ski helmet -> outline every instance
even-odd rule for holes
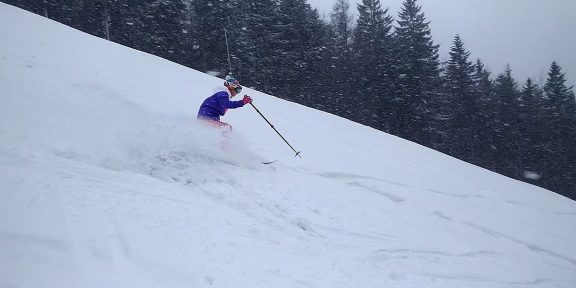
[[[234,89],[238,88],[242,89],[242,86],[240,86],[240,82],[233,77],[235,76],[230,75],[226,75],[226,81],[224,81],[224,86],[225,86],[229,88],[234,88]]]

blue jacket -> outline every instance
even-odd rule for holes
[[[229,109],[233,109],[244,106],[243,100],[235,101],[230,101],[228,92],[224,91],[220,91],[205,99],[199,109],[197,117],[204,119],[208,119],[218,121],[220,120],[220,116],[224,116],[228,108]]]

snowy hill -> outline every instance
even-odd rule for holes
[[[222,80],[80,32],[41,17],[0,3],[0,162],[0,288],[57,287],[278,287],[576,287],[576,203],[560,195],[489,172],[405,140],[247,88],[255,104],[302,153],[303,159],[294,158],[292,152],[250,106],[231,111],[222,119],[234,125],[233,138],[223,147],[220,133],[197,124],[194,117],[200,104]],[[262,166],[261,161],[279,159],[277,163]]]

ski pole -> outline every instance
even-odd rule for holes
[[[296,151],[290,144],[279,132],[268,120],[254,105],[254,104],[250,102],[250,104],[260,115],[270,126],[284,141],[296,154],[295,153],[295,157],[297,156],[301,158],[302,158],[300,154],[301,153],[300,151]]]

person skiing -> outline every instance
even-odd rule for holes
[[[218,87],[215,91],[216,93],[205,99],[201,105],[197,114],[197,118],[213,126],[225,129],[228,134],[232,129],[228,123],[222,122],[220,120],[220,116],[224,116],[228,109],[233,109],[241,107],[252,102],[252,98],[246,94],[242,100],[232,101],[230,99],[236,96],[242,91],[242,87],[238,81],[232,75],[227,75],[224,84],[225,87]]]

